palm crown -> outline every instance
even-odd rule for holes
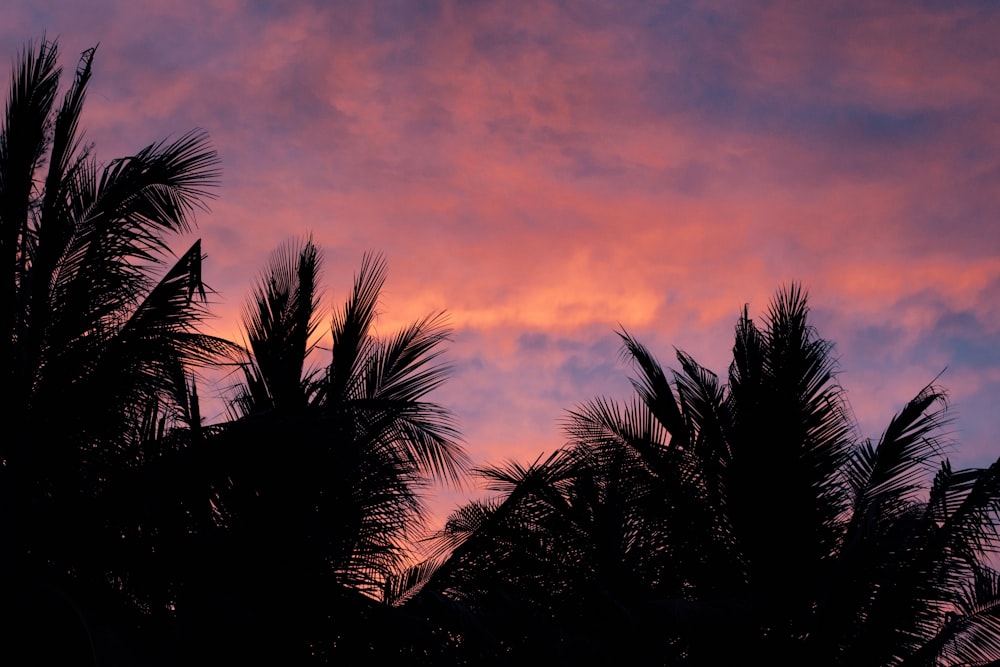
[[[289,438],[306,458],[297,462],[297,487],[325,495],[325,499],[314,498],[317,529],[326,532],[327,547],[340,555],[325,554],[331,566],[345,582],[376,594],[382,580],[406,558],[404,545],[418,525],[423,510],[416,492],[433,477],[457,482],[467,464],[450,413],[424,398],[445,379],[449,368],[439,362],[440,347],[450,334],[442,314],[431,315],[382,340],[372,335],[380,291],[385,279],[384,262],[379,256],[365,256],[348,300],[332,317],[331,361],[324,370],[307,367],[316,344],[312,339],[322,315],[317,294],[321,254],[311,240],[283,245],[273,254],[244,309],[244,326],[249,347],[243,366],[244,379],[233,402],[236,419],[228,426],[230,431],[279,423],[295,434]],[[259,482],[274,478],[274,462],[262,458]],[[344,513],[353,505],[351,517]]]
[[[432,479],[458,481],[468,464],[450,413],[425,397],[446,378],[448,367],[440,362],[441,346],[450,334],[442,314],[430,315],[383,339],[373,334],[379,296],[385,277],[384,261],[376,255],[365,256],[346,303],[332,314],[329,362],[324,368],[310,366],[317,345],[313,337],[321,317],[319,292],[321,253],[311,240],[286,243],[276,250],[254,286],[243,310],[246,347],[239,360],[241,379],[236,386],[231,420],[222,425],[193,463],[211,490],[218,528],[211,532],[211,546],[195,555],[201,580],[183,606],[187,614],[215,608],[222,617],[228,600],[237,600],[250,618],[227,629],[209,617],[189,621],[230,659],[237,644],[248,658],[266,654],[278,659],[305,659],[360,643],[367,651],[377,639],[370,620],[387,578],[411,560],[408,548],[421,526],[424,513],[420,492]]]
[[[201,280],[201,247],[197,241],[166,269],[170,235],[190,231],[194,212],[203,206],[218,178],[217,157],[200,131],[150,145],[131,156],[99,165],[78,129],[95,51],[85,52],[61,103],[56,103],[61,72],[56,44],[44,41],[23,51],[15,64],[0,137],[0,328],[6,349],[0,355],[0,377],[6,398],[2,408],[7,431],[0,446],[1,568],[8,600],[30,594],[34,584],[61,588],[86,585],[93,591],[121,590],[132,568],[123,536],[134,529],[134,507],[109,500],[120,490],[117,484],[155,456],[148,443],[165,432],[160,422],[197,430],[201,424],[191,393],[191,371],[226,348],[226,344],[196,330],[204,311],[205,289]]]
[[[570,413],[566,426],[571,443],[548,459],[527,467],[513,463],[480,471],[502,495],[456,511],[438,539],[444,561],[410,581],[425,588],[410,604],[429,605],[429,591],[437,591],[480,614],[486,632],[501,636],[501,653],[538,649],[534,627],[546,627],[565,642],[547,645],[555,660],[632,651],[636,661],[718,662],[756,655],[815,664],[979,664],[1000,659],[1000,601],[997,576],[985,560],[998,547],[999,467],[952,471],[939,435],[947,421],[944,391],[928,385],[893,418],[878,443],[859,439],[842,390],[837,384],[831,344],[818,337],[807,321],[806,295],[795,285],[778,294],[761,329],[745,313],[739,318],[727,385],[683,352],[676,353],[681,368],[668,374],[641,343],[622,332],[625,354],[636,366],[636,400],[626,405],[599,398]],[[511,619],[531,617],[529,625]]]

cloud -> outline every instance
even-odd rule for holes
[[[991,404],[996,392],[1000,235],[995,231],[1000,201],[999,11],[993,3],[774,3],[735,6],[718,2],[360,3],[216,1],[198,7],[176,0],[132,6],[14,1],[0,30],[0,46],[10,54],[45,30],[62,36],[64,60],[101,41],[84,124],[104,160],[197,126],[207,128],[223,159],[223,183],[211,214],[200,217],[208,260],[205,277],[219,293],[217,330],[234,331],[242,298],[270,250],[286,238],[311,232],[326,252],[331,303],[344,296],[364,251],[384,251],[390,270],[380,326],[386,331],[440,308],[451,312],[457,371],[440,399],[455,408],[477,457],[530,459],[563,443],[558,421],[564,410],[599,393],[628,396],[627,368],[619,364],[614,330],[623,325],[670,364],[675,345],[722,375],[728,365],[734,323],[743,303],[760,315],[777,287],[798,280],[810,289],[820,332],[836,341],[858,421],[871,433],[945,366],[974,461],[991,458],[986,435],[1000,427]]]

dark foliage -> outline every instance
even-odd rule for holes
[[[55,651],[65,658],[92,653],[106,642],[125,651],[140,626],[166,610],[147,596],[140,565],[153,556],[148,536],[137,537],[142,528],[135,506],[120,496],[122,485],[179,440],[161,438],[167,427],[190,432],[201,427],[190,391],[191,369],[212,359],[228,345],[196,331],[205,314],[199,242],[163,271],[171,234],[189,231],[195,210],[202,206],[217,178],[217,156],[198,131],[148,146],[132,156],[100,165],[80,139],[79,122],[95,51],[84,52],[69,88],[57,105],[60,73],[55,42],[26,47],[15,63],[0,138],[0,324],[5,348],[0,358],[5,434],[0,447],[0,562],[7,638],[29,647],[32,635],[59,636],[60,627],[73,640],[38,643],[31,651]],[[94,632],[94,628],[119,628],[113,633]]]
[[[441,553],[401,597],[418,606],[440,597],[450,602],[440,622],[460,637],[478,638],[480,654],[505,662],[540,654],[561,663],[589,659],[643,663],[723,664],[758,659],[784,664],[923,665],[987,664],[1000,658],[1000,619],[995,574],[987,565],[997,546],[998,466],[952,472],[939,437],[946,422],[943,390],[928,385],[893,418],[878,444],[858,439],[842,390],[836,383],[832,347],[808,325],[806,295],[795,286],[777,294],[761,329],[744,312],[738,324],[727,385],[683,352],[677,352],[679,370],[667,373],[639,342],[622,332],[625,354],[636,365],[635,401],[625,406],[600,398],[571,413],[566,425],[571,441],[562,451],[527,468],[514,464],[480,470],[501,496],[457,510],[437,539]],[[461,612],[475,621],[459,625]]]

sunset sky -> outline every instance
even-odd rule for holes
[[[473,461],[531,460],[564,444],[560,423],[567,410],[599,395],[627,399],[630,389],[615,330],[624,327],[671,365],[676,346],[722,375],[731,357],[733,327],[744,303],[759,317],[777,288],[797,280],[808,289],[819,334],[835,342],[845,388],[864,434],[877,438],[893,413],[940,373],[955,412],[953,464],[988,465],[1000,451],[1000,2],[831,2],[415,1],[377,2],[198,0],[115,2],[5,0],[0,16],[5,91],[11,60],[27,41],[58,37],[67,81],[83,50],[99,43],[83,125],[100,161],[130,154],[154,141],[203,127],[220,154],[223,176],[210,212],[197,219],[207,258],[205,279],[216,292],[212,332],[236,338],[240,304],[274,246],[310,232],[324,251],[328,305],[342,303],[365,251],[383,252],[389,270],[379,329],[386,332],[435,310],[448,310],[455,335],[447,353],[455,374],[435,398],[455,412]]]

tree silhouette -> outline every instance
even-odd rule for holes
[[[480,649],[503,659],[545,651],[550,659],[569,661],[587,656],[638,662],[712,664],[755,657],[806,664],[986,664],[1000,659],[1000,604],[996,576],[985,560],[998,548],[999,467],[952,471],[939,435],[946,422],[943,390],[928,385],[894,417],[878,443],[858,439],[842,389],[837,385],[831,344],[818,337],[807,321],[806,296],[797,285],[778,293],[761,329],[744,312],[739,321],[727,385],[683,352],[676,353],[680,369],[667,374],[646,348],[623,332],[624,351],[636,366],[636,399],[626,406],[599,398],[569,414],[570,445],[548,459],[526,468],[515,464],[479,470],[502,494],[497,500],[469,505],[454,514],[438,538],[443,561],[409,582],[423,588],[408,604],[438,611],[441,624],[458,633],[463,612],[478,619],[463,630],[471,637],[491,637]]]
[[[112,614],[147,603],[128,583],[133,566],[126,557],[135,527],[129,504],[107,500],[118,480],[133,474],[156,454],[148,448],[151,425],[164,418],[178,425],[196,427],[190,408],[176,399],[190,394],[190,368],[213,358],[226,345],[196,331],[204,310],[200,243],[196,242],[163,272],[170,234],[189,231],[195,210],[202,206],[217,178],[217,158],[203,134],[194,131],[171,142],[154,143],[134,155],[99,165],[78,129],[95,50],[85,52],[60,105],[56,103],[61,72],[56,43],[44,41],[24,49],[14,65],[0,139],[0,323],[6,348],[0,359],[5,434],[0,445],[0,563],[5,611],[18,621],[25,609],[35,608],[40,619],[21,622],[22,629],[58,635],[58,629],[43,627],[48,618],[99,613]],[[42,649],[59,646],[49,641]]]
[[[234,402],[234,418],[213,435],[194,467],[207,471],[219,524],[211,545],[199,558],[195,597],[180,601],[178,614],[216,612],[189,622],[202,634],[199,643],[214,643],[228,660],[234,657],[233,647],[247,657],[266,655],[293,660],[369,652],[387,641],[380,624],[392,623],[389,608],[377,606],[385,580],[408,562],[407,546],[422,525],[423,507],[419,493],[433,477],[458,481],[467,464],[449,413],[425,397],[446,378],[448,367],[439,363],[440,347],[449,334],[442,315],[429,316],[382,340],[372,334],[378,300],[385,277],[383,260],[376,256],[365,256],[347,303],[332,316],[330,361],[324,370],[309,367],[313,333],[320,319],[318,289],[321,255],[311,240],[282,245],[271,257],[245,306],[243,321],[248,345]],[[232,616],[226,605],[236,604],[246,617]],[[231,627],[217,621],[228,616]]]

